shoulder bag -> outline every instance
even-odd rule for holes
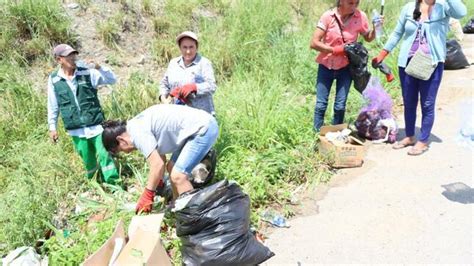
[[[421,44],[421,39],[424,37],[419,26],[418,30],[419,38],[419,45],[418,49],[415,53],[408,64],[405,69],[406,74],[418,79],[423,80],[428,80],[431,76],[435,69],[437,65],[432,63],[431,55],[425,53],[419,48]]]

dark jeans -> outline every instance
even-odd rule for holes
[[[334,116],[332,122],[333,125],[343,123],[347,98],[352,80],[349,71],[348,66],[338,70],[333,70],[329,69],[323,65],[319,64],[319,65],[316,83],[316,102],[314,114],[314,130],[319,131],[324,122],[324,118],[328,103],[329,94],[334,80],[336,80],[336,94],[334,104]]]
[[[434,123],[435,113],[435,103],[437,94],[442,78],[444,67],[444,63],[438,63],[437,67],[434,71],[429,79],[425,81],[412,77],[405,73],[405,68],[399,67],[399,74],[401,83],[404,106],[405,132],[407,137],[411,137],[415,135],[416,112],[419,98],[420,98],[422,115],[421,128],[421,136],[417,139],[422,142],[427,143]]]

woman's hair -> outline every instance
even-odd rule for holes
[[[117,136],[121,135],[122,133],[126,132],[126,121],[119,121],[109,120],[102,123],[102,127],[104,128],[102,135],[102,141],[105,148],[108,152],[110,152],[114,153],[119,144],[117,140]]]
[[[419,20],[421,16],[420,5],[422,1],[423,0],[414,0],[416,1],[415,6],[415,8],[413,12],[413,19],[417,21]]]

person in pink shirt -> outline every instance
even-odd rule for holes
[[[314,114],[314,128],[317,133],[323,124],[331,87],[335,79],[336,81],[336,94],[334,104],[334,113],[332,124],[339,124],[343,123],[347,98],[352,80],[348,69],[349,62],[344,50],[345,44],[357,41],[359,34],[363,36],[366,41],[371,42],[375,37],[375,27],[369,28],[369,22],[365,13],[358,9],[359,0],[337,0],[336,7],[327,11],[322,15],[314,32],[310,45],[310,48],[320,52],[315,61],[319,64],[316,85],[316,104]]]

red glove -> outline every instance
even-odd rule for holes
[[[344,45],[338,45],[340,46],[336,46],[332,48],[332,54],[337,55],[341,55],[345,54],[344,47]]]
[[[372,61],[372,66],[376,67],[377,66],[384,60],[387,55],[388,57],[389,52],[385,50],[382,50],[377,57],[373,58]]]
[[[149,190],[146,187],[138,201],[136,208],[136,213],[139,213],[140,211],[148,213],[149,212],[151,212],[152,208],[153,200],[154,202],[155,191]]]

